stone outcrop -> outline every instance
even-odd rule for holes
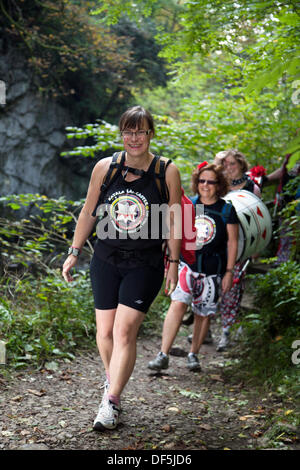
[[[0,78],[5,84],[6,93],[5,104],[0,105],[0,194],[40,193],[52,197],[58,197],[64,195],[68,198],[76,200],[85,196],[90,173],[95,161],[63,158],[59,154],[71,146],[66,137],[65,126],[76,124],[70,115],[69,111],[53,100],[43,98],[33,85],[32,75],[28,69],[26,62],[17,50],[11,49],[0,56]]]

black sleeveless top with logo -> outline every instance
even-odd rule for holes
[[[99,217],[96,229],[98,239],[94,248],[95,254],[101,259],[120,267],[134,267],[147,265],[158,266],[163,262],[163,256],[162,245],[168,231],[165,222],[166,201],[163,201],[156,182],[154,169],[157,157],[154,157],[147,171],[143,172],[142,176],[133,181],[126,181],[126,170],[123,177],[122,171],[110,185],[105,193],[103,204],[96,210]]]
[[[239,222],[235,208],[231,203],[226,203],[224,199],[220,198],[214,204],[208,205],[202,204],[199,195],[197,198],[193,198],[193,202],[196,206],[201,203],[203,209],[198,216],[196,215],[195,225],[197,229],[196,254],[196,260],[195,264],[191,266],[192,270],[203,273],[207,275],[212,275],[216,274],[223,276],[226,270],[227,258],[227,242],[228,238],[226,224],[238,224]]]

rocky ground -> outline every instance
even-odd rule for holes
[[[260,391],[245,385],[243,381],[227,372],[231,360],[230,352],[216,353],[217,326],[213,324],[214,343],[203,346],[201,357],[202,372],[189,372],[186,366],[186,355],[190,349],[186,335],[191,327],[183,327],[181,335],[176,339],[168,370],[157,374],[147,368],[147,363],[159,351],[160,337],[140,337],[138,341],[138,351],[136,367],[123,395],[121,421],[117,430],[100,433],[92,430],[92,425],[102,394],[100,388],[103,368],[96,351],[80,353],[74,361],[48,363],[44,369],[23,371],[8,374],[0,371],[0,450],[29,449],[64,450],[213,450],[300,449],[299,435],[293,425],[289,424],[288,416],[295,412],[296,404],[292,401],[283,402],[278,395]]]

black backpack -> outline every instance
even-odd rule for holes
[[[129,167],[125,165],[125,151],[120,152],[113,153],[112,161],[101,185],[99,198],[96,206],[92,214],[94,216],[96,216],[96,211],[99,205],[103,203],[106,192],[111,184],[116,180],[123,170],[125,170],[125,173],[130,172],[137,175],[142,176],[146,173],[145,171]],[[168,189],[165,180],[165,174],[167,166],[171,163],[171,160],[164,157],[154,156],[155,162],[154,174],[157,187],[163,203],[167,203],[169,199]]]

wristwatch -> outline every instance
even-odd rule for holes
[[[81,250],[78,248],[72,246],[70,247],[69,247],[68,251],[68,255],[72,255],[71,254],[77,257],[80,255]]]

